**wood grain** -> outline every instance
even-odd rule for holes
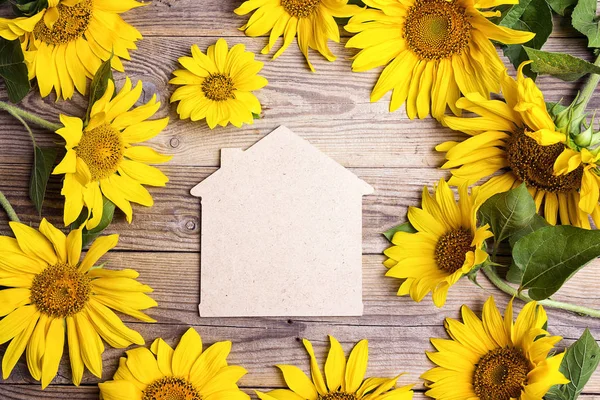
[[[29,400],[33,398],[59,399],[61,400],[67,397],[74,400],[93,399],[98,399],[99,390],[95,387],[86,386],[78,388],[67,386],[60,386],[50,387],[44,391],[31,385],[2,385],[0,388],[0,394],[4,400]],[[596,400],[600,398],[600,395],[594,394],[581,394],[578,399],[585,400]],[[419,400],[430,399],[421,392],[416,392],[413,398],[415,400]],[[251,389],[244,388],[245,392],[251,395],[255,392]]]
[[[421,188],[448,174],[437,169],[443,159],[432,147],[446,140],[462,140],[465,136],[444,128],[431,119],[410,121],[403,110],[388,113],[389,96],[374,104],[368,98],[381,69],[351,74],[351,59],[355,50],[343,48],[348,36],[342,29],[342,43],[330,46],[339,59],[331,64],[314,52],[310,56],[318,72],[310,73],[295,43],[279,60],[270,61],[268,56],[257,54],[257,58],[266,63],[262,73],[271,83],[257,94],[263,105],[262,117],[251,126],[210,130],[201,122],[180,121],[168,100],[174,88],[168,83],[179,57],[186,55],[194,42],[204,49],[222,36],[230,43],[244,43],[250,51],[259,53],[266,38],[247,38],[237,28],[247,20],[232,13],[242,0],[156,0],[123,16],[146,36],[125,66],[131,79],[143,79],[146,99],[156,92],[163,103],[156,117],[171,116],[171,123],[165,131],[150,143],[158,150],[175,156],[163,169],[171,180],[165,188],[150,188],[156,203],[152,209],[134,205],[134,222],[129,226],[120,212],[108,232],[121,234],[119,246],[105,258],[111,268],[133,268],[142,273],[139,280],[152,286],[159,307],[148,312],[159,321],[155,324],[144,324],[127,317],[125,323],[141,332],[148,342],[159,336],[174,344],[189,326],[196,327],[207,344],[228,339],[234,343],[230,362],[245,366],[250,372],[240,383],[245,389],[283,387],[283,381],[273,365],[279,363],[297,364],[306,371],[309,363],[299,339],[306,337],[313,341],[318,358],[324,359],[328,333],[338,337],[347,351],[362,337],[370,340],[369,375],[392,375],[405,371],[402,383],[417,382],[416,400],[425,399],[418,376],[432,366],[423,352],[430,349],[429,337],[447,337],[442,325],[445,317],[459,318],[460,305],[467,304],[479,314],[485,299],[493,293],[502,309],[510,299],[480,277],[481,290],[464,278],[451,291],[444,309],[436,309],[429,298],[418,304],[408,298],[395,296],[398,281],[384,277],[381,252],[388,245],[379,232],[404,221],[408,205],[419,205]],[[363,277],[365,316],[358,318],[261,318],[201,319],[198,315],[200,263],[200,200],[191,197],[188,190],[219,167],[219,150],[225,147],[248,147],[283,123],[375,187],[375,195],[364,198]],[[8,196],[23,221],[37,227],[40,219],[27,196],[31,158],[31,143],[20,123],[0,112],[0,190]],[[97,379],[86,372],[82,388],[70,386],[70,369],[65,357],[53,385],[43,392],[31,378],[22,359],[8,380],[0,382],[0,399],[98,399]],[[555,297],[600,309],[600,262],[596,261],[575,276]],[[568,346],[588,327],[600,338],[600,321],[549,309],[549,331],[564,338],[557,348]],[[88,103],[81,95],[68,102],[56,102],[52,96],[42,100],[34,91],[21,103],[24,108],[56,122],[60,113],[82,116]],[[544,50],[563,51],[591,60],[585,41],[571,28],[566,28],[564,19],[555,18],[555,30]],[[547,76],[537,79],[548,101],[572,100],[582,82],[567,83]],[[43,215],[61,227],[62,202],[60,177],[51,178]],[[124,350],[107,349],[103,380],[111,377]],[[580,399],[600,399],[600,373],[595,373]],[[61,145],[58,136],[34,127],[37,141],[44,146]],[[10,234],[5,214],[0,212],[0,235]],[[600,107],[600,99],[593,98],[591,108]],[[117,74],[118,84],[125,78]],[[504,60],[513,75],[514,69]],[[7,346],[1,345],[0,356]],[[6,93],[1,83],[0,93]]]
[[[211,131],[204,122],[180,121],[175,113],[176,105],[169,105],[170,95],[175,88],[168,83],[174,69],[178,68],[177,58],[188,54],[193,43],[198,43],[202,49],[215,42],[217,38],[182,38],[178,40],[162,37],[142,40],[127,67],[129,77],[144,80],[146,98],[156,92],[163,103],[156,117],[171,116],[170,126],[151,142],[157,150],[175,156],[170,165],[219,166],[219,150],[223,147],[237,147],[246,148],[283,123],[347,167],[433,167],[439,165],[440,157],[431,151],[435,145],[448,140],[462,140],[466,136],[443,127],[431,118],[411,121],[407,118],[403,108],[394,113],[388,113],[389,94],[377,103],[370,103],[369,96],[381,69],[360,73],[351,73],[349,58],[353,53],[336,45],[336,50],[348,53],[333,64],[313,56],[317,72],[313,74],[305,68],[303,57],[297,50],[292,48],[276,61],[270,62],[266,56],[258,55],[259,59],[266,62],[263,73],[270,83],[267,87],[256,93],[264,107],[262,118],[251,125],[238,129],[232,126]],[[0,137],[3,137],[0,163],[30,163],[31,145],[29,137],[16,120],[6,118],[6,124],[0,125]],[[84,115],[87,101],[77,94],[72,102],[55,102],[52,96],[43,100],[35,93],[31,93],[22,104],[25,108],[50,120],[58,121],[58,112],[78,116]],[[538,81],[543,88],[547,101],[571,101],[579,86],[550,77],[540,77]],[[583,39],[551,39],[545,47],[552,52],[566,47],[570,53],[590,59]],[[62,139],[51,133],[36,129],[36,136],[41,145],[52,146]],[[261,47],[257,40],[243,37],[229,43],[245,43],[250,50],[258,52]],[[600,107],[600,100],[592,99],[591,108]]]

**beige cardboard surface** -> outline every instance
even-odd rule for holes
[[[221,168],[191,190],[192,195],[202,198],[201,277],[200,315],[204,317],[262,316],[362,316],[362,196],[373,193],[373,188],[303,139],[284,127],[280,127],[247,150],[223,149],[221,153]]]

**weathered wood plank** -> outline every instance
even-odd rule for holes
[[[264,106],[263,117],[252,126],[220,128],[211,131],[204,122],[179,121],[175,112],[176,106],[167,104],[174,87],[168,84],[172,72],[177,66],[177,58],[188,53],[191,44],[197,42],[203,48],[214,42],[215,38],[184,38],[176,40],[160,37],[140,41],[140,49],[133,54],[133,61],[128,64],[128,73],[132,78],[144,80],[148,96],[156,91],[164,102],[158,116],[171,116],[171,125],[151,143],[159,150],[175,156],[172,165],[219,166],[219,150],[224,147],[239,147],[246,148],[278,126],[284,124],[305,137],[346,167],[371,167],[375,166],[398,167],[439,166],[440,157],[431,150],[434,146],[444,141],[461,139],[465,136],[443,127],[432,119],[409,121],[403,109],[393,113],[388,112],[389,96],[376,103],[369,103],[369,94],[380,72],[351,73],[350,68],[350,52],[333,64],[314,57],[318,71],[315,75],[306,70],[302,56],[297,52],[291,50],[276,61],[266,63],[264,74],[271,84],[257,94]],[[31,142],[25,131],[16,120],[4,113],[0,113],[0,133],[1,141],[0,163],[31,163]],[[72,102],[55,102],[52,98],[40,99],[38,94],[32,93],[23,101],[22,106],[51,120],[57,120],[59,112],[74,115],[83,115],[87,102],[77,95]],[[581,83],[566,83],[551,77],[540,77],[538,81],[549,101],[570,100]],[[566,50],[580,56],[589,56],[583,40],[552,39],[546,47],[551,51]],[[54,134],[35,129],[40,144],[50,146],[61,141]],[[248,38],[239,38],[234,41],[244,43],[253,51],[259,51],[261,44]],[[600,100],[593,99],[590,107],[600,107]],[[345,51],[339,45],[337,49],[340,54]],[[267,57],[258,55],[265,62]]]
[[[373,376],[393,376],[401,372],[408,372],[402,382],[413,382],[421,386],[418,377],[432,366],[423,352],[432,348],[429,342],[429,337],[446,337],[441,321],[438,326],[371,326],[298,322],[292,320],[291,324],[284,320],[254,319],[251,326],[238,323],[234,320],[222,320],[220,326],[197,324],[193,325],[202,336],[206,345],[222,340],[229,339],[234,343],[230,359],[231,364],[243,365],[250,373],[241,380],[240,384],[245,387],[278,387],[284,384],[274,365],[284,363],[298,365],[304,369],[308,368],[308,360],[300,338],[309,338],[313,343],[318,358],[325,360],[328,345],[327,335],[331,334],[339,340],[347,351],[360,339],[369,338],[370,358],[369,374]],[[161,325],[135,324],[136,329],[148,340],[148,344],[156,337],[161,337],[170,343],[176,343],[189,325]],[[104,353],[104,371],[103,380],[110,379],[118,364],[118,358],[124,355],[123,350],[109,348]],[[7,382],[12,383],[35,383],[30,377],[25,360],[21,359]],[[53,383],[70,384],[70,368],[66,356]],[[600,392],[600,374],[595,374],[587,385],[586,392]],[[86,384],[94,383],[99,380],[86,372],[83,379]],[[572,343],[573,339],[564,339],[559,346],[566,346]]]
[[[126,223],[122,214],[118,212],[114,222],[109,231],[122,234],[119,249],[140,250],[156,250],[156,243],[161,242],[161,251],[199,251],[200,234],[200,200],[191,196],[188,191],[197,183],[213,172],[216,168],[167,166],[163,169],[171,181],[163,188],[149,188],[156,204],[151,208],[135,206],[133,224]],[[433,168],[388,169],[378,168],[362,168],[351,170],[375,187],[375,195],[364,197],[363,210],[363,250],[367,253],[380,253],[387,243],[380,233],[395,225],[404,221],[408,206],[420,204],[420,193],[424,185],[431,185],[447,173]],[[15,165],[1,164],[0,169],[0,188],[11,201],[22,220],[31,223],[40,220],[28,197],[28,183],[30,166],[19,164]],[[59,226],[63,225],[61,221],[63,199],[60,194],[61,180],[54,175],[49,183],[47,199],[44,208],[44,216]],[[0,234],[9,234],[5,214],[0,212]]]
[[[21,385],[5,384],[0,386],[0,394],[4,400],[30,400],[34,398],[57,399],[62,400],[66,397],[76,400],[94,400],[98,399],[99,391],[96,386],[85,386],[79,387],[54,385],[49,387],[43,391],[39,388],[31,385]],[[600,398],[599,394],[581,394],[578,399],[585,400],[596,400]],[[416,392],[412,400],[425,400],[430,398],[425,396],[422,392]],[[250,389],[243,389],[254,399],[258,398],[254,394],[254,390]]]
[[[4,400],[29,400],[33,398],[61,399],[67,398],[77,400],[85,400],[98,399],[99,391],[96,386],[83,386],[78,388],[71,386],[63,386],[55,385],[49,387],[44,391],[34,386],[28,385],[18,385],[6,384],[0,386],[0,394]],[[578,399],[585,400],[596,400],[600,398],[599,394],[581,394]],[[412,400],[420,400],[431,399],[424,395],[422,391],[416,392]],[[256,398],[252,389],[244,389],[252,398]]]
[[[238,16],[233,12],[244,0],[225,1],[215,0],[205,0],[201,2],[194,0],[155,0],[150,2],[146,2],[147,6],[132,10],[124,14],[124,19],[137,28],[146,37],[158,36],[181,37],[213,36],[230,37],[240,37],[245,34],[237,29],[247,22],[249,16]],[[579,35],[574,29],[569,26],[565,18],[554,16],[554,37],[573,37]],[[13,15],[9,7],[5,7],[0,10],[0,16],[12,18]],[[352,35],[341,28],[341,35],[347,37]],[[265,44],[266,38],[259,38],[258,40]],[[344,26],[344,20],[339,20],[340,25]]]
[[[105,257],[111,267],[129,267],[141,271],[140,280],[156,289],[153,295],[160,307],[148,312],[160,322],[156,324],[136,323],[127,318],[128,324],[141,332],[149,343],[158,335],[173,343],[188,326],[195,326],[207,343],[230,338],[234,343],[231,361],[246,366],[252,373],[241,382],[246,387],[279,386],[281,382],[278,375],[271,365],[284,362],[305,366],[307,362],[298,338],[306,337],[313,341],[320,356],[324,356],[326,349],[326,335],[332,334],[342,341],[347,349],[359,339],[368,338],[371,342],[371,374],[395,374],[400,367],[409,373],[406,382],[415,381],[430,365],[422,352],[430,348],[429,337],[446,337],[442,322],[445,317],[459,318],[460,305],[466,303],[479,314],[486,297],[493,293],[501,310],[505,308],[509,298],[491,287],[482,276],[480,280],[484,290],[478,289],[464,278],[451,290],[447,305],[441,310],[434,307],[428,298],[418,305],[407,298],[395,298],[396,281],[383,277],[382,256],[368,256],[364,258],[364,288],[365,316],[358,318],[261,318],[201,319],[197,313],[199,282],[199,259],[198,254],[114,252]],[[596,262],[578,274],[555,298],[561,300],[566,299],[593,307],[600,307],[600,296],[596,289],[595,278],[600,270],[600,263]],[[567,346],[589,326],[596,337],[600,336],[600,321],[549,309],[549,331],[565,338],[558,347]],[[105,380],[111,376],[122,350],[110,349],[105,352]],[[31,379],[22,359],[8,382],[15,383],[30,383]],[[67,384],[70,374],[66,360],[61,367],[56,383]],[[587,392],[600,392],[600,374],[596,374],[588,386]],[[97,381],[88,374],[85,378],[86,383]],[[515,307],[519,310],[523,304],[517,301]]]

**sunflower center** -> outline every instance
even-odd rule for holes
[[[355,394],[340,392],[331,392],[333,393],[329,393],[322,395],[318,395],[318,400],[357,400],[357,396]]]
[[[91,19],[93,10],[93,5],[92,0],[84,0],[72,6],[68,6],[60,4],[57,7],[59,13],[59,17],[51,28],[47,27],[43,19],[36,24],[33,31],[34,37],[48,44],[54,45],[65,44],[74,41],[83,36],[87,29]]]
[[[76,267],[70,265],[65,263],[60,263],[53,266],[48,267],[34,277],[30,291],[31,291],[30,299],[39,311],[55,318],[63,318],[74,315],[81,311],[89,299],[91,292],[91,281],[89,277],[79,272]]]
[[[228,75],[217,73],[218,74],[213,74],[204,79],[202,86],[202,90],[207,98],[214,101],[223,101],[234,98],[233,93],[235,89],[233,81]]]
[[[109,177],[116,172],[123,158],[124,146],[119,132],[108,124],[104,124],[84,133],[76,150],[77,156],[81,158],[89,168],[93,181]]]
[[[490,351],[480,359],[475,369],[473,377],[473,383],[474,391],[481,400],[509,400],[512,398],[519,398],[523,386],[526,382],[530,369],[528,361],[520,349],[512,348],[498,348]]]
[[[465,261],[465,256],[469,251],[473,251],[475,247],[471,245],[473,240],[473,236],[470,230],[463,228],[459,228],[448,232],[439,238],[435,250],[435,259],[438,266],[441,270],[449,273],[453,273],[462,268]]]
[[[317,8],[321,2],[321,0],[281,0],[281,4],[288,14],[294,17],[301,18],[305,18],[310,16],[316,12]]]
[[[471,35],[471,26],[465,9],[459,6],[456,1],[438,0],[417,0],[413,6],[409,8],[404,29],[404,36],[410,49],[421,59],[432,60],[438,60],[447,58],[455,54],[460,54],[469,43]]]
[[[167,376],[169,377],[164,377],[155,381],[146,388],[142,393],[142,400],[201,400],[201,396],[190,382],[182,378]]]
[[[528,136],[522,131],[513,134],[507,144],[507,158],[511,169],[518,178],[529,186],[538,189],[548,192],[559,193],[576,191],[580,188],[583,174],[583,168],[581,165],[573,171],[565,175],[555,176],[553,170],[554,163],[564,149],[564,145],[560,143],[548,146],[543,146],[539,144],[532,138]]]

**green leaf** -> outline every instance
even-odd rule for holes
[[[597,368],[600,361],[600,347],[587,328],[579,339],[568,348],[559,369],[570,382],[564,385],[559,385],[552,387],[546,397],[547,400],[574,400],[578,398],[591,376]]]
[[[517,231],[512,234],[509,239],[509,243],[512,249],[515,245],[519,239],[537,230],[550,225],[544,218],[537,214],[535,214],[528,225]],[[518,265],[512,262],[507,273],[506,278],[510,283],[520,284],[522,280],[523,274],[523,270],[520,269]]]
[[[522,184],[516,188],[503,193],[496,194],[489,199],[480,207],[479,212],[480,220],[484,223],[488,223],[494,235],[494,239],[498,244],[529,225],[536,214],[536,207],[533,199],[527,190],[525,184]]]
[[[556,292],[574,274],[586,264],[600,255],[600,230],[588,230],[571,226],[550,226],[539,229],[520,239],[513,248],[513,259],[516,265],[524,272],[520,290],[529,290],[529,296],[535,300],[546,299]]]
[[[568,54],[547,52],[526,47],[525,50],[529,58],[533,61],[532,66],[532,70],[539,74],[546,74],[551,75],[566,81],[574,81],[589,73],[600,74],[600,67],[586,61],[580,58],[575,57]]]
[[[409,223],[411,222],[406,222],[402,224],[394,227],[390,229],[383,233],[384,236],[391,242],[396,232],[401,232],[399,231],[410,233],[415,233],[418,231]]]
[[[114,81],[113,77],[111,64],[112,56],[109,59],[102,63],[98,69],[91,83],[88,107],[84,121],[85,121],[86,126],[89,121],[92,108],[95,102],[103,96],[106,91],[108,84],[109,79]]]
[[[511,248],[515,246],[516,242],[523,237],[535,231],[544,227],[550,226],[550,224],[542,217],[538,214],[535,214],[528,224],[522,228],[512,234],[509,241]]]
[[[515,45],[502,45],[503,54],[508,58],[516,69],[524,62],[530,60],[525,50],[524,46],[520,44]],[[523,74],[535,80],[537,77],[537,73],[533,72],[531,68],[531,63],[523,67]]]
[[[57,150],[54,148],[42,148],[34,145],[34,163],[30,181],[29,196],[40,216],[41,216],[43,203],[45,196],[48,179],[49,179],[52,169],[57,157]]]
[[[83,246],[86,246],[94,240],[109,226],[112,221],[114,216],[115,206],[112,202],[105,197],[103,197],[103,214],[98,226],[91,230],[83,229],[82,238]],[[88,215],[88,211],[84,209],[76,221],[71,224],[71,229],[76,229],[82,226],[86,222]]]
[[[13,0],[13,10],[17,16],[22,17],[31,17],[37,14],[48,7],[48,0]]]
[[[553,30],[553,26],[552,11],[548,4],[545,0],[522,0],[517,4],[512,6],[504,13],[500,19],[499,25],[501,25],[516,30],[532,32],[536,34],[530,41],[524,44],[505,45],[503,48],[504,55],[506,55],[517,69],[521,63],[529,59],[524,47],[525,46],[536,49],[541,49],[546,42]],[[536,74],[532,71],[529,65],[524,68],[524,73],[534,79],[536,78]]]
[[[578,3],[577,2],[577,0],[548,0],[548,3],[552,8],[555,12],[562,16],[565,16],[566,12],[566,10]]]
[[[506,6],[505,10],[501,10],[501,17],[499,17],[496,23],[498,25],[504,26],[509,28],[513,28],[519,21],[532,0],[521,0],[518,4]]]
[[[572,26],[588,38],[588,47],[593,47],[595,48],[600,47],[600,27],[598,23],[596,14],[597,8],[596,0],[579,0],[572,13]]]
[[[22,100],[27,94],[31,88],[28,76],[28,70],[25,64],[22,49],[19,40],[9,41],[0,37],[0,76],[4,79],[9,99],[11,102],[16,103]]]
[[[254,120],[261,119],[261,114],[257,113],[252,113],[253,117]]]

